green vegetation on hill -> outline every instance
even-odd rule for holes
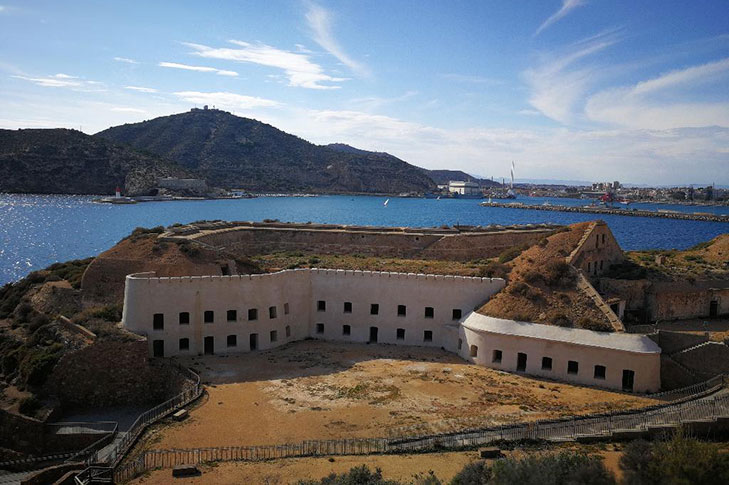
[[[184,167],[198,173],[212,185],[228,188],[241,188],[252,191],[272,191],[394,193],[411,191],[424,192],[434,188],[436,184],[420,169],[388,154],[357,151],[342,151],[323,146],[318,146],[259,121],[235,116],[224,111],[212,110],[195,110],[142,122],[113,127],[98,133],[95,137],[129,145],[139,150],[172,160]]]
[[[155,187],[157,178],[165,176],[186,176],[188,172],[157,157],[145,155],[127,147],[120,146],[102,138],[90,136],[76,130],[60,129],[24,129],[20,130],[0,130],[0,192],[31,193],[96,194],[113,194],[116,187],[120,187],[127,195],[144,195]]]

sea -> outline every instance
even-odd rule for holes
[[[729,231],[729,223],[712,222],[615,215],[603,215],[489,207],[480,207],[478,199],[441,199],[393,198],[370,196],[262,197],[247,199],[151,202],[128,205],[99,204],[92,202],[93,196],[0,194],[0,285],[20,279],[33,270],[41,269],[52,263],[93,256],[111,247],[137,227],[150,227],[205,220],[254,221],[274,219],[284,222],[308,222],[367,225],[422,227],[465,225],[499,225],[548,223],[567,224],[600,218],[606,221],[624,249],[684,249]],[[695,206],[643,203],[634,203],[629,208],[729,214],[729,206]],[[585,205],[586,200],[520,197],[519,201],[526,204]]]

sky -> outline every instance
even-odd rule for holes
[[[422,0],[348,0],[184,1],[66,1],[0,0],[0,128],[74,128],[92,134],[113,125],[136,122],[208,105],[262,121],[317,144],[343,142],[362,149],[388,152],[421,167],[456,169],[484,177],[507,177],[513,159],[518,179],[560,179],[651,184],[729,184],[729,3],[725,0],[502,0],[448,1]]]

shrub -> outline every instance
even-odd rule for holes
[[[314,265],[320,263],[320,259],[317,257],[310,257],[308,261],[308,262],[310,265]]]
[[[543,248],[547,246],[548,244],[548,240],[546,237],[539,240],[538,245]]]
[[[498,257],[498,262],[503,263],[501,264],[511,261],[520,255],[526,248],[525,246],[516,246],[507,249],[501,252]]]
[[[541,281],[545,281],[543,275],[538,272],[534,270],[530,270],[526,272],[525,272],[522,277],[523,280],[530,284],[535,284]]]
[[[561,287],[567,287],[574,283],[575,279],[575,275],[573,273],[569,264],[562,260],[551,260],[544,266],[544,277],[546,281],[550,286]]]
[[[615,478],[605,467],[599,458],[583,454],[565,451],[558,454],[538,455],[530,455],[520,459],[516,458],[508,458],[496,461],[492,468],[493,477],[491,483],[498,485],[556,485],[569,484],[576,485],[580,484],[589,485],[611,485],[616,483]]]
[[[34,332],[43,326],[50,323],[50,318],[46,314],[40,313],[35,313],[30,319],[29,326],[28,324],[28,329],[30,332]]]
[[[572,323],[569,317],[564,313],[560,311],[551,311],[547,316],[547,320],[556,326],[563,327],[571,327]]]
[[[530,287],[525,283],[521,281],[517,281],[509,286],[508,291],[511,294],[515,296],[526,296],[528,292]]]
[[[63,345],[59,343],[54,343],[48,347],[40,348],[35,347],[26,350],[25,355],[19,366],[19,370],[24,382],[29,385],[38,385],[43,384],[57,362],[60,358]]]
[[[482,277],[497,278],[506,278],[508,275],[510,270],[508,266],[494,261],[489,263],[484,266],[480,267],[478,272],[478,276]]]
[[[22,303],[16,307],[14,313],[14,320],[19,323],[25,323],[29,321],[29,319],[34,312],[33,308],[27,303]]]
[[[465,467],[454,476],[449,485],[488,485],[492,475],[491,468],[487,465],[485,461],[476,461],[463,466]]]
[[[179,244],[179,248],[182,253],[190,257],[194,257],[200,254],[200,249],[195,245],[190,244],[188,241],[184,241]]]
[[[333,473],[325,477],[318,481],[314,480],[301,480],[296,483],[299,485],[398,485],[397,481],[392,481],[383,479],[381,469],[377,468],[373,473],[366,465],[363,465],[352,468],[347,472],[340,474]]]
[[[19,409],[20,413],[30,417],[34,416],[36,411],[42,407],[42,403],[34,396],[29,396],[22,399],[19,405]]]
[[[582,317],[577,321],[577,326],[581,328],[596,331],[611,331],[612,327],[606,322],[597,321],[593,320],[588,317]]]

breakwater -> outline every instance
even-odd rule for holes
[[[624,209],[605,207],[581,206],[547,205],[524,204],[517,202],[506,203],[500,202],[483,202],[479,205],[486,207],[537,210],[559,212],[588,213],[626,216],[664,218],[680,220],[693,220],[713,222],[729,222],[729,215],[714,214],[706,213],[694,213],[658,210],[658,211],[631,209]]]

